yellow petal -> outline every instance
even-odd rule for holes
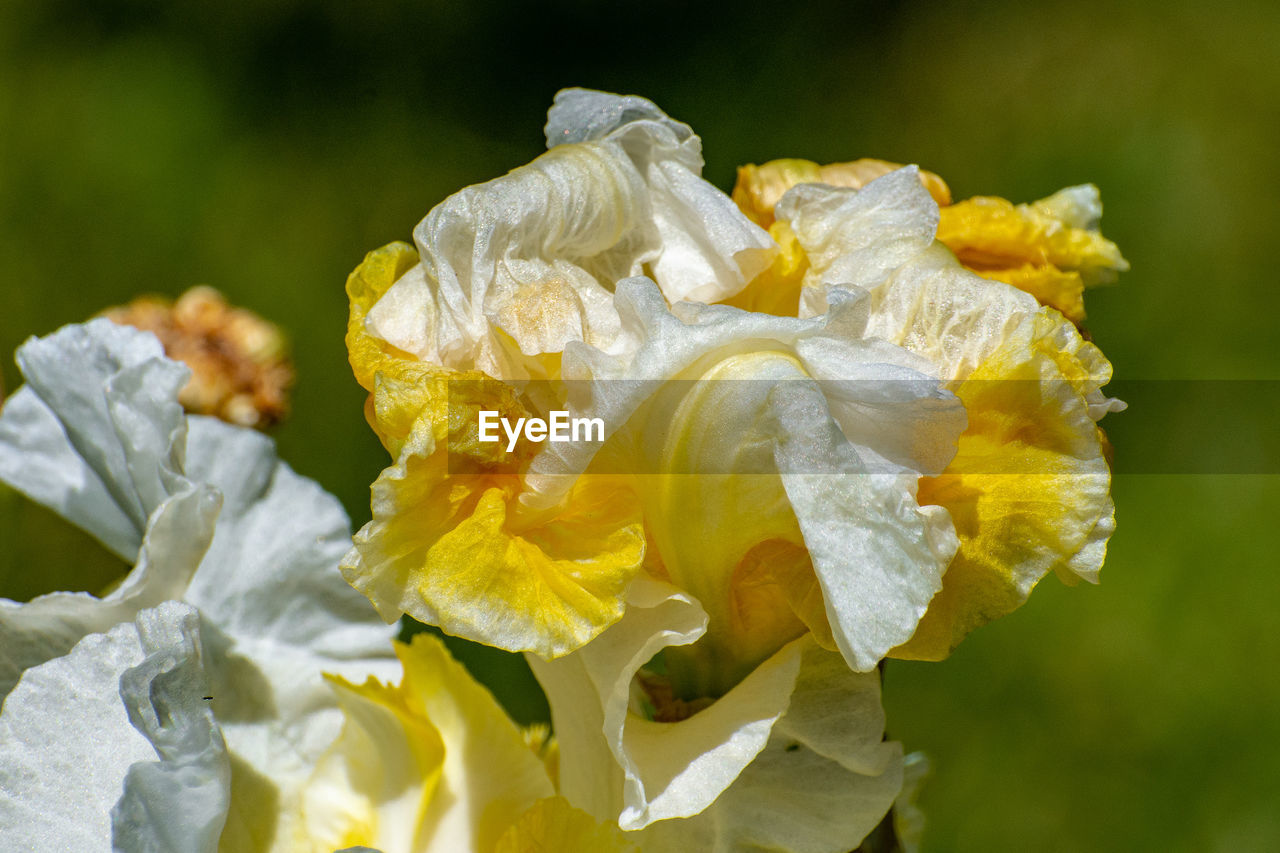
[[[1041,304],[1053,307],[1078,324],[1085,316],[1080,292],[1087,286],[1114,280],[1116,273],[1129,268],[1116,245],[1096,232],[1096,214],[1100,214],[1096,188],[1078,186],[1032,204],[1015,205],[999,197],[976,197],[942,208],[937,238],[951,249],[965,266],[981,275],[1015,285],[1037,297]]]
[[[561,796],[539,801],[514,823],[499,840],[493,853],[631,853],[637,849],[615,825],[598,823],[586,813],[573,807]]]
[[[945,506],[951,514],[961,546],[943,578],[943,590],[936,595],[912,639],[892,652],[895,658],[942,660],[972,630],[1019,607],[1050,569],[1062,573],[1077,559],[1097,527],[1113,511],[1109,502],[1110,475],[1099,430],[1089,415],[1085,394],[1097,384],[1085,375],[1098,367],[1091,363],[1095,351],[1063,323],[1043,315],[1037,318],[1030,347],[1016,337],[995,353],[955,390],[969,412],[969,427],[960,439],[957,456],[941,477],[921,479],[920,501]],[[1105,550],[1105,541],[1095,559],[1099,565]]]
[[[455,635],[514,651],[531,651],[547,657],[562,655],[585,643],[622,615],[624,590],[644,560],[644,531],[633,496],[616,479],[591,475],[581,477],[560,507],[533,518],[518,517],[519,478],[511,472],[454,473],[448,447],[414,438],[396,465],[385,470],[373,487],[374,520],[358,533],[341,569],[350,583],[369,597],[384,618],[392,619],[403,612]]]
[[[732,194],[733,199],[747,216],[763,227],[770,227],[774,221],[774,208],[780,198],[793,186],[804,183],[819,183],[858,189],[883,175],[903,167],[899,164],[867,157],[854,161],[821,165],[811,161],[799,159],[783,159],[771,161],[761,165],[747,165],[739,168],[737,181]],[[951,203],[950,190],[941,177],[933,173],[921,170],[919,179],[940,206]]]
[[[374,389],[374,376],[390,360],[412,358],[405,353],[369,334],[365,327],[366,316],[371,308],[401,276],[420,261],[415,248],[405,243],[395,242],[369,253],[348,278],[346,288],[349,301],[349,314],[346,339],[350,362],[357,381],[371,393]]]

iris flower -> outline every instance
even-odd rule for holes
[[[373,521],[358,533],[342,570],[389,621],[405,613],[457,635],[527,655],[549,699],[561,749],[560,789],[572,804],[642,840],[662,836],[668,849],[794,844],[803,849],[849,849],[876,824],[902,786],[902,749],[884,738],[874,667],[887,656],[940,659],[972,629],[1018,606],[1044,574],[1095,580],[1114,521],[1099,418],[1120,406],[1101,395],[1111,366],[1064,315],[1014,286],[968,268],[937,237],[948,188],[937,176],[876,161],[795,169],[731,200],[702,181],[699,138],[645,100],[570,89],[558,95],[547,124],[548,153],[510,174],[449,197],[417,226],[414,245],[394,244],[369,255],[347,282],[352,307],[347,339],[354,373],[370,394],[365,414],[395,461],[373,486]],[[512,420],[560,409],[604,423],[604,441],[506,446],[480,440],[478,413],[492,410]],[[1067,228],[1093,235],[1088,193],[1078,191],[1012,215],[1041,224],[1025,253]],[[1060,273],[1122,266],[1099,238],[1081,237],[1101,254],[1074,270],[1061,254],[1043,253]],[[973,245],[1008,245],[989,222],[975,220]],[[790,824],[764,802],[787,802],[796,819]],[[815,777],[829,801],[813,797]]]

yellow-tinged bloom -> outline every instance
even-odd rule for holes
[[[1099,390],[1110,378],[1111,366],[1095,346],[1083,340],[1073,325],[1012,287],[968,273],[932,239],[937,207],[905,169],[857,192],[813,185],[798,187],[779,205],[778,217],[789,222],[805,248],[810,266],[801,310],[821,311],[827,281],[868,288],[874,305],[868,330],[931,360],[965,404],[969,422],[956,455],[940,477],[922,479],[920,498],[949,509],[961,546],[914,637],[894,651],[893,656],[934,660],[944,658],[969,631],[1020,606],[1036,583],[1051,570],[1070,583],[1081,578],[1095,582],[1114,523],[1109,468],[1097,419],[1123,405],[1106,399]],[[887,270],[868,262],[893,241],[905,262]],[[876,236],[883,222],[896,223]]]
[[[696,594],[713,615],[706,638],[687,661],[672,657],[683,699],[720,695],[786,643],[809,630],[864,671],[912,633],[956,544],[944,513],[920,509],[913,496],[920,473],[940,473],[963,423],[959,405],[904,350],[863,345],[864,310],[852,299],[812,322],[721,308],[699,314],[688,299],[731,299],[769,263],[778,275],[800,281],[799,246],[777,225],[782,250],[699,177],[698,138],[645,101],[578,93],[560,97],[547,125],[553,150],[525,168],[446,200],[415,231],[416,248],[392,246],[371,254],[347,283],[352,306],[347,340],[356,375],[371,394],[367,416],[395,460],[374,485],[374,521],[358,534],[343,573],[390,620],[403,611],[461,636],[550,658],[576,650],[623,616],[628,585],[643,571]],[[481,443],[475,434],[479,410],[545,416],[554,405],[606,421],[607,441],[566,460],[556,445]],[[896,425],[854,426],[860,406],[877,409]],[[637,398],[621,386],[643,376],[651,383]],[[579,405],[584,384],[603,395]],[[655,279],[622,279],[618,275],[644,270]],[[883,389],[857,382],[892,378]],[[881,606],[864,606],[869,588]]]
[[[609,477],[583,477],[563,510],[528,519],[517,518],[521,466],[531,451],[526,441],[509,454],[502,442],[482,443],[477,436],[478,411],[486,408],[514,418],[527,414],[512,388],[477,371],[457,371],[423,362],[368,334],[363,323],[368,310],[417,258],[411,246],[396,243],[370,254],[347,282],[351,305],[348,345],[354,372],[371,394],[365,415],[397,462],[373,484],[374,521],[356,534],[355,547],[343,563],[343,573],[390,622],[405,612],[460,636],[499,635],[506,647],[557,655],[584,643],[621,615],[626,585],[641,566],[644,532],[637,512]]]
[[[1101,207],[1097,188],[1091,185],[1073,186],[1033,203],[1015,205],[1001,198],[980,196],[952,203],[949,187],[939,176],[921,169],[919,178],[941,210],[935,237],[953,252],[966,268],[984,277],[1010,284],[1034,296],[1043,305],[1057,309],[1078,326],[1085,318],[1083,293],[1086,288],[1111,281],[1129,267],[1116,245],[1099,234]],[[786,253],[786,270],[795,270],[805,263],[802,251],[798,254],[775,233],[775,205],[792,186],[811,182],[857,189],[898,168],[897,164],[870,159],[824,165],[804,160],[785,159],[740,167],[732,198],[749,218],[770,230]],[[776,263],[760,275],[729,304],[770,313],[786,313],[798,288],[794,275],[781,274]]]
[[[900,757],[878,750],[884,726],[869,712],[855,728],[836,711],[850,694],[878,702],[867,675],[884,656],[941,657],[970,629],[1016,606],[1047,571],[1092,578],[1113,524],[1097,420],[1112,406],[1099,392],[1110,366],[1073,326],[1014,287],[968,272],[937,239],[939,201],[950,202],[941,179],[874,160],[829,169],[791,160],[771,174],[748,174],[759,192],[738,192],[745,214],[701,182],[698,137],[645,100],[577,91],[560,94],[546,126],[551,155],[444,201],[415,230],[415,246],[375,252],[352,277],[352,365],[371,395],[369,419],[396,460],[374,486],[374,520],[358,536],[343,572],[390,619],[402,611],[477,641],[525,652],[550,698],[559,731],[562,792],[571,803],[664,849],[704,849],[718,843],[790,844],[746,818],[766,787],[805,798],[799,779],[821,768],[832,788],[864,806],[848,825],[819,821],[813,841],[847,850],[881,815],[902,782]],[[482,443],[474,430],[480,409],[546,417],[551,409],[601,419],[603,439],[582,444]],[[838,757],[833,737],[843,724],[868,749]]]

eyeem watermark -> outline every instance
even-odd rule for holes
[[[522,432],[527,440],[534,442],[604,441],[604,421],[600,418],[571,418],[568,411],[556,410],[550,411],[548,420],[538,417],[518,418],[513,427],[510,420],[500,416],[499,411],[481,410],[479,414],[479,440],[483,442],[500,442],[499,427],[507,437],[507,452],[513,452]]]

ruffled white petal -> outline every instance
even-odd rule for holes
[[[799,664],[798,652],[781,651],[713,706],[679,723],[656,723],[632,709],[632,681],[642,665],[667,646],[691,644],[705,631],[706,615],[691,598],[669,586],[642,577],[633,583],[624,618],[580,651],[550,662],[528,654],[527,659],[548,696],[560,747],[560,789],[566,799],[599,820],[616,820],[623,829],[634,830],[665,819],[695,815],[712,803],[764,747],[773,724],[785,709]]]
[[[767,265],[776,247],[766,233],[748,220],[724,194],[701,179],[700,143],[687,126],[672,120],[644,100],[567,89],[559,95],[548,120],[549,152],[531,163],[493,181],[462,190],[433,209],[413,232],[422,263],[401,277],[369,311],[365,325],[373,335],[425,361],[457,368],[477,368],[505,380],[543,377],[554,370],[536,356],[561,352],[570,341],[581,341],[610,353],[625,350],[636,343],[622,334],[611,296],[616,282],[650,268],[668,301],[723,299],[736,293]]]
[[[138,553],[138,562],[123,584],[103,600],[86,593],[53,592],[22,604],[0,599],[0,700],[10,691],[24,670],[63,655],[86,635],[109,630],[114,625],[133,620],[140,611],[171,599],[180,598],[204,556],[212,536],[220,502],[217,492],[206,486],[192,488],[167,500],[154,512]]]
[[[941,584],[942,575],[959,546],[946,509],[920,506],[915,502],[919,472],[903,468],[894,473],[883,473],[891,464],[860,455],[857,447],[849,443],[829,416],[826,403],[816,387],[792,382],[778,389],[775,410],[781,436],[775,452],[783,483],[801,529],[821,587],[834,640],[851,668],[862,673],[873,669],[889,650],[909,639]]]
[[[776,206],[777,219],[789,222],[803,244],[811,269],[805,280],[806,286],[819,287],[818,293],[810,292],[802,299],[802,313],[817,314],[826,309],[815,297],[828,287],[874,289],[892,272],[932,244],[939,219],[938,206],[920,182],[918,168],[911,166],[887,174],[859,190],[816,184],[800,184],[788,191]]]
[[[788,851],[792,853],[833,853],[855,849],[886,813],[903,785],[901,744],[883,741],[884,720],[877,674],[850,673],[839,655],[818,649],[808,637],[791,644],[801,661],[788,708],[774,726],[768,744],[723,794],[703,812],[693,818],[655,823],[636,835],[644,850],[673,853],[725,853],[748,850]]]
[[[1034,297],[1013,287],[982,278],[961,268],[947,248],[933,241],[938,219],[937,205],[919,181],[913,166],[883,176],[860,190],[805,183],[790,189],[777,206],[778,218],[789,223],[810,259],[801,309],[814,314],[826,310],[827,292],[855,285],[871,292],[866,333],[903,347],[927,360],[940,377],[962,381],[1040,308]]]
[[[153,337],[103,322],[68,329],[26,345],[24,365],[43,385],[22,390],[0,420],[0,449],[16,458],[30,447],[45,449],[45,467],[64,471],[68,482],[97,484],[92,487],[33,494],[95,532],[112,531],[124,548],[137,511],[146,510],[135,568],[119,588],[102,600],[86,594],[55,593],[22,605],[0,600],[0,690],[6,691],[24,670],[65,653],[84,635],[107,630],[166,600],[184,599],[199,608],[204,619],[211,704],[223,724],[232,756],[233,794],[226,830],[232,842],[289,849],[284,822],[312,765],[340,730],[341,714],[320,673],[328,670],[358,680],[372,674],[393,679],[399,671],[389,643],[396,629],[383,623],[364,599],[343,581],[336,564],[350,546],[348,520],[336,500],[277,460],[272,443],[259,434],[203,418],[184,418],[175,398],[186,369],[164,359]],[[0,467],[0,476],[26,484],[16,466]],[[99,518],[114,519],[115,528],[102,525]]]
[[[124,793],[112,811],[113,846],[116,850],[185,853],[209,853],[216,850],[229,807],[231,770],[226,747],[208,702],[209,685],[202,666],[198,612],[178,602],[168,602],[138,615],[136,626],[145,660],[121,674],[119,693],[134,727],[149,739],[161,760],[132,764],[124,778]]]
[[[548,115],[546,135],[549,148],[571,142],[613,141],[621,144],[650,187],[654,219],[664,251],[652,263],[652,273],[668,301],[717,302],[737,293],[767,265],[775,247],[771,239],[744,216],[726,195],[699,177],[703,166],[700,140],[686,124],[671,119],[647,99],[580,89],[566,89],[558,93]]]
[[[90,634],[67,654],[28,670],[4,703],[0,721],[0,840],[5,849],[70,850],[104,850],[115,842],[119,849],[210,850],[225,814],[227,757],[203,697],[196,613],[182,604],[165,604],[103,634]],[[183,829],[196,846],[147,847],[147,833],[164,832],[164,827],[144,827],[137,818],[146,811],[176,822],[170,829]],[[154,786],[159,776],[170,779],[164,786]],[[112,809],[119,807],[113,826]]]
[[[149,516],[162,501],[182,486],[178,475],[185,421],[176,397],[190,373],[185,366],[165,359],[159,343],[152,335],[102,319],[81,325],[72,325],[42,339],[31,339],[18,349],[17,360],[28,382],[5,406],[0,422],[0,478],[77,524],[130,563],[135,560]]]

